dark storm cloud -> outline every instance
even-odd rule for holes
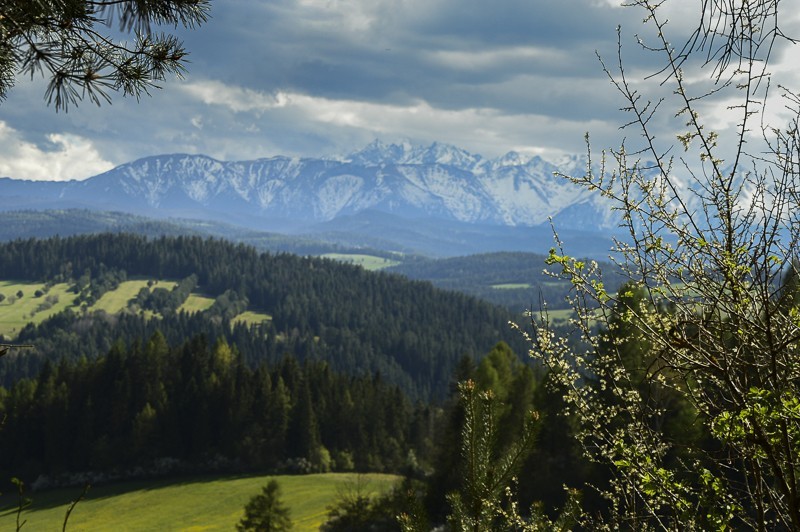
[[[406,97],[440,98],[449,92],[448,83],[490,85],[526,75],[581,77],[599,74],[599,65],[593,53],[599,44],[612,51],[615,26],[628,11],[586,1],[570,0],[485,2],[476,0],[429,2],[377,2],[262,3],[233,1],[215,7],[211,24],[197,32],[183,32],[193,63],[207,77],[265,91],[284,89],[330,97],[366,98],[374,101],[397,102]],[[539,50],[538,56],[525,52]]]

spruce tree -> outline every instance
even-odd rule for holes
[[[262,489],[261,493],[252,497],[245,508],[245,515],[236,526],[238,532],[278,532],[291,530],[292,524],[290,512],[281,499],[280,487],[277,481],[272,479]]]

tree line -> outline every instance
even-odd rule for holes
[[[220,338],[211,346],[202,335],[171,346],[158,331],[145,342],[126,348],[115,344],[103,358],[45,363],[37,378],[20,380],[9,389],[0,388],[0,403],[6,419],[0,440],[0,467],[30,481],[41,475],[55,483],[69,481],[59,474],[92,471],[112,475],[142,476],[203,470],[242,471],[267,470],[300,473],[334,471],[403,471],[425,447],[430,434],[432,408],[413,405],[400,389],[375,375],[356,377],[334,372],[324,361],[299,362],[290,356],[273,365],[261,364],[254,368],[244,363],[239,352]]]

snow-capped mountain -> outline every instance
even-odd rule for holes
[[[556,171],[572,173],[585,171],[586,161],[580,157],[570,157],[554,163],[512,152],[496,159],[486,159],[453,146],[437,143],[427,146],[416,146],[409,143],[387,144],[376,141],[357,152],[337,159],[276,157],[247,161],[219,161],[203,155],[161,155],[133,161],[83,181],[41,184],[10,179],[0,180],[0,197],[15,198],[14,204],[27,207],[68,207],[76,206],[162,216],[195,216],[234,220],[283,219],[308,223],[323,222],[369,210],[388,213],[408,218],[432,218],[490,225],[535,226],[546,222],[548,217],[563,218],[564,227],[603,229],[617,225],[598,197],[554,175]]]

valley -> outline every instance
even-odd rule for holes
[[[214,209],[199,211],[173,194],[167,207],[110,211],[80,208],[5,211],[0,236],[0,316],[0,333],[7,340],[33,345],[0,358],[0,401],[10,414],[0,442],[0,466],[13,469],[46,508],[25,510],[31,519],[59,521],[64,509],[50,502],[76,490],[78,477],[103,490],[125,490],[125,496],[101,495],[100,507],[89,498],[81,504],[97,523],[125,513],[125,506],[143,500],[136,486],[148,484],[144,497],[155,495],[167,505],[124,519],[134,527],[194,521],[180,512],[189,498],[211,495],[201,485],[232,492],[208,502],[209,514],[195,516],[204,528],[239,519],[244,502],[233,474],[277,474],[290,506],[303,508],[292,492],[316,493],[305,480],[326,485],[331,476],[363,472],[405,476],[412,498],[364,499],[375,516],[422,504],[433,519],[441,519],[447,493],[459,484],[452,476],[458,456],[447,450],[458,440],[459,403],[454,383],[474,380],[513,408],[503,408],[503,446],[522,435],[518,417],[532,408],[557,414],[559,399],[545,388],[543,370],[525,357],[527,341],[510,323],[530,324],[524,311],[546,309],[553,327],[569,335],[568,280],[548,272],[545,262],[553,237],[552,228],[461,219],[443,211],[354,209],[325,220],[245,215],[232,217]],[[554,505],[564,501],[550,486],[568,477],[582,483],[587,470],[577,450],[552,443],[565,437],[567,429],[549,417],[544,438],[520,467],[524,474],[542,460],[569,460],[542,475],[557,481],[523,485],[522,499]],[[492,165],[531,163],[513,158],[501,163],[446,159],[449,148],[437,146],[438,160],[396,160],[398,173],[410,179],[412,170],[427,172],[427,185],[443,194],[448,176],[466,163],[485,170]],[[575,228],[561,232],[590,257],[603,257],[609,241]],[[316,529],[327,518],[319,507],[298,510],[300,529]],[[623,282],[610,265],[601,263],[612,289]],[[317,499],[329,507],[337,496],[326,491]],[[194,163],[174,160],[162,168],[178,169]],[[156,157],[135,180],[162,164]],[[198,485],[191,481],[196,474],[211,475]],[[71,438],[63,442],[54,435],[67,431]],[[355,163],[372,168],[369,157]],[[241,203],[234,211],[248,213]]]
[[[24,481],[28,495],[49,507],[54,498],[72,496],[85,480],[101,492],[137,479],[147,479],[178,514],[183,502],[157,487],[175,478],[187,498],[193,495],[192,475],[212,475],[205,484],[223,489],[226,476],[248,474],[294,475],[281,480],[290,503],[292,486],[310,474],[368,472],[404,475],[418,492],[412,499],[376,500],[368,504],[423,504],[439,512],[454,481],[447,476],[454,456],[449,449],[458,432],[454,380],[474,379],[495,390],[505,403],[519,405],[502,415],[519,417],[525,408],[557,408],[552,396],[539,386],[542,370],[518,355],[526,349],[525,338],[508,325],[522,314],[457,291],[456,279],[503,294],[530,290],[540,279],[529,277],[528,255],[480,256],[441,262],[414,256],[343,252],[326,258],[262,252],[248,245],[199,236],[145,237],[120,232],[0,242],[0,292],[7,297],[0,304],[8,328],[2,334],[34,347],[15,350],[0,358],[0,407],[7,416],[0,437],[0,467]],[[135,491],[118,498],[99,497],[110,504],[108,511],[86,499],[77,507],[106,520],[140,497]],[[220,519],[235,519],[244,501],[236,495],[222,512],[223,498],[207,506]],[[129,518],[131,523],[167,522],[169,511],[154,509]],[[31,519],[59,519],[64,507],[25,510]],[[407,277],[415,272],[452,285],[447,290]],[[541,484],[524,497],[557,501]],[[505,438],[522,429],[513,421]],[[13,519],[7,502],[1,520]],[[4,483],[2,493],[15,493],[14,487]],[[218,522],[201,516],[206,527]],[[37,308],[50,297],[51,308]]]

